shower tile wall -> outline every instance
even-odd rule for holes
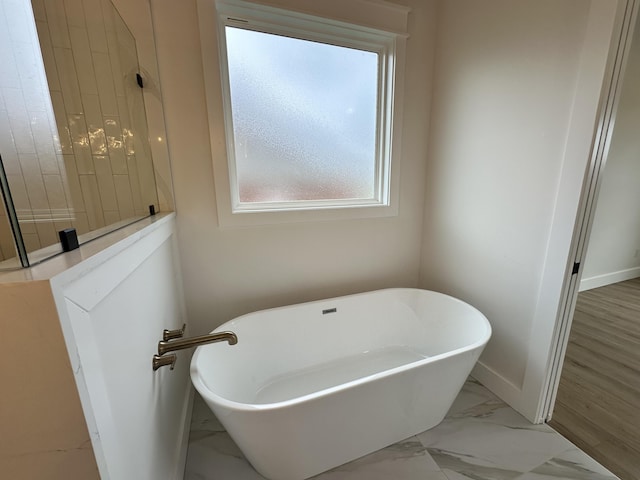
[[[32,0],[3,0],[0,4],[0,31],[7,32],[0,43],[0,60],[3,66],[0,76],[0,153],[4,161],[27,249],[32,251],[57,242],[57,230],[74,226],[80,234],[129,218],[146,214],[149,204],[157,204],[152,163],[148,145],[142,93],[136,83],[137,60],[134,40],[108,0]],[[41,45],[33,41],[36,37],[31,16],[31,4]],[[0,239],[5,237],[0,218]]]

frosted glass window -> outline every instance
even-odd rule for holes
[[[287,2],[290,8],[272,6],[261,0],[199,0],[211,21],[215,9],[216,29],[209,29],[204,16],[200,27],[212,149],[219,226],[238,226],[392,216],[398,214],[400,175],[404,70],[409,8],[389,2],[366,1],[367,16],[353,8],[352,2]],[[221,113],[224,117],[226,155],[218,155],[222,130]],[[222,112],[218,109],[221,94]]]
[[[233,142],[229,142],[231,162],[231,178],[235,177],[236,203],[245,204],[284,202],[375,200],[379,197],[380,169],[378,157],[380,54],[376,52],[257,31],[226,25],[225,32],[231,118]]]

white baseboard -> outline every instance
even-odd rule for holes
[[[471,374],[478,381],[502,400],[508,404],[517,411],[522,414],[521,407],[522,403],[522,389],[518,387],[483,363],[479,361],[474,368]]]
[[[582,279],[579,287],[579,291],[584,291],[628,280],[635,278],[640,277],[640,267],[637,267],[628,269]]]
[[[182,480],[184,477],[190,432],[195,390],[190,381],[189,383],[185,400],[184,409],[182,417],[183,421],[179,459],[176,468],[174,478],[177,480]]]

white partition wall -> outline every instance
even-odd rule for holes
[[[163,329],[179,328],[185,320],[181,282],[176,254],[175,217],[171,214],[52,278],[51,283],[100,474],[102,479],[167,480],[181,478],[185,459],[191,391],[188,372],[189,353],[180,353],[174,370],[165,367],[153,373],[151,362]]]

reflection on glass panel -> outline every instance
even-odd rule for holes
[[[139,71],[135,39],[109,0],[89,0],[74,3],[74,9],[64,8],[65,2],[15,0],[0,3],[0,95],[0,149],[25,246],[32,264],[61,252],[58,231],[74,227],[83,242],[148,215],[150,205],[158,205],[142,92],[135,77]]]
[[[16,257],[15,247],[13,242],[13,238],[3,202],[1,204],[2,210],[0,213],[0,262],[12,259]]]
[[[2,195],[0,195],[0,269],[8,268],[16,268],[20,266],[20,263],[17,257],[15,244],[6,206]],[[2,173],[0,170],[0,176]]]
[[[52,110],[30,3],[25,0],[18,0],[10,2],[0,2],[0,79],[0,149],[16,213],[20,222],[24,242],[30,252],[57,243],[57,228],[70,227],[73,210],[64,190],[63,180],[66,176],[55,137],[55,122]]]
[[[113,10],[123,82],[124,97],[119,96],[119,106],[122,122],[121,128],[122,134],[122,144],[127,160],[127,168],[131,178],[125,182],[125,178],[116,178],[116,188],[127,198],[128,193],[125,187],[127,183],[134,186],[131,190],[132,196],[131,202],[127,201],[135,215],[144,215],[148,210],[148,205],[157,205],[157,195],[151,151],[148,140],[149,136],[142,90],[139,86],[137,76],[140,72],[135,39],[120,16]],[[122,182],[120,191],[118,187],[118,181]]]

